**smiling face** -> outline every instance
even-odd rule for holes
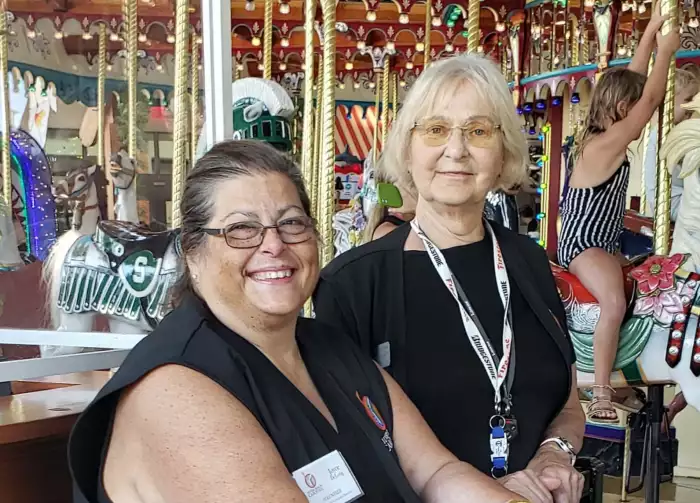
[[[233,248],[228,245],[224,236],[208,236],[202,250],[188,260],[199,293],[210,306],[215,303],[240,317],[263,321],[272,317],[296,316],[316,285],[319,270],[317,241],[313,228],[303,229],[303,234],[286,237],[285,241],[301,241],[294,244],[284,243],[277,229],[265,229],[261,245],[254,246],[258,242],[245,236],[255,235],[255,227],[277,225],[295,232],[308,220],[295,186],[287,176],[278,172],[233,178],[219,182],[213,194],[213,214],[207,228],[229,228],[229,241],[234,242],[233,237],[244,238],[236,243],[247,248]]]
[[[464,82],[452,93],[446,93],[442,100],[438,101],[434,111],[429,115],[418,120],[419,127],[413,130],[410,151],[410,168],[413,180],[420,196],[423,200],[449,206],[459,206],[467,204],[483,204],[487,193],[494,188],[504,165],[504,150],[501,132],[487,104],[482,100],[472,84]],[[442,132],[430,127],[437,124],[439,128],[459,126],[468,126],[462,131],[458,128],[452,129],[447,141],[441,145],[433,136]],[[492,137],[488,142],[485,136],[490,133]]]

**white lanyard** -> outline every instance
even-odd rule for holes
[[[422,231],[416,219],[411,221],[412,229],[422,241],[435,268],[443,282],[454,298],[459,307],[465,330],[473,348],[481,360],[494,389],[495,399],[495,405],[499,406],[503,401],[502,392],[503,384],[507,377],[509,368],[513,335],[510,317],[510,284],[500,248],[494,232],[488,221],[484,220],[484,224],[490,235],[492,240],[497,289],[504,308],[503,333],[502,339],[503,355],[497,367],[495,362],[496,354],[489,340],[480,324],[472,307],[451,271],[442,253]]]

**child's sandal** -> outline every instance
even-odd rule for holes
[[[599,395],[597,396],[594,394],[587,408],[587,418],[589,422],[603,424],[615,424],[619,423],[619,419],[611,398]],[[615,391],[611,386],[603,385],[593,385],[592,389],[604,389],[609,390],[613,395]]]

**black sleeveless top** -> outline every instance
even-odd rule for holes
[[[338,433],[304,396],[256,347],[218,322],[202,301],[192,296],[167,316],[156,329],[132,350],[121,367],[76,422],[69,443],[69,463],[76,489],[76,503],[111,503],[102,484],[102,473],[116,408],[121,392],[155,368],[168,364],[178,364],[200,372],[221,385],[247,407],[272,439],[290,473],[336,449],[342,453],[365,494],[359,501],[367,503],[419,502],[400,468],[392,440],[393,420],[390,398],[383,378],[374,363],[334,329],[314,320],[299,318],[297,326],[297,343],[309,373],[322,398],[336,421]],[[375,405],[373,409],[366,408],[367,398]]]

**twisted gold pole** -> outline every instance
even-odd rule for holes
[[[334,255],[334,244],[332,223],[335,210],[334,188],[335,184],[334,166],[335,150],[335,98],[336,42],[336,0],[321,0],[321,4],[323,16],[323,75],[323,92],[321,136],[322,162],[320,162],[320,173],[322,177],[321,190],[319,197],[324,206],[321,216],[322,220],[320,228],[324,240],[321,264],[325,265],[331,261]]]
[[[590,48],[589,44],[587,28],[583,22],[582,35],[583,38],[582,43],[582,52],[583,64],[586,65],[590,63]]]
[[[303,119],[302,158],[301,162],[303,175],[306,187],[310,194],[313,190],[312,177],[314,154],[314,109],[313,104],[314,64],[314,47],[313,43],[314,31],[314,21],[317,7],[316,0],[305,0],[305,20],[304,25],[305,37],[304,104]]]
[[[657,169],[656,207],[654,233],[654,246],[656,255],[667,255],[670,250],[670,212],[671,208],[670,201],[670,175],[667,169],[667,162],[659,156],[660,148],[657,148]],[[670,62],[667,78],[666,89],[659,126],[659,146],[664,143],[673,125],[674,114],[675,82],[676,62],[673,56]],[[677,0],[661,0],[661,14],[669,17],[662,27],[661,34],[665,35],[678,28],[678,9]]]
[[[556,46],[556,8],[553,3],[552,12],[552,23],[551,27],[550,50],[550,71],[555,71]]]
[[[322,217],[323,204],[320,200],[322,179],[320,172],[322,168],[321,164],[322,154],[322,103],[323,99],[322,90],[324,78],[323,65],[323,57],[319,56],[319,72],[316,81],[315,132],[314,130],[315,144],[313,153],[314,157],[314,164],[312,170],[312,207],[314,211],[316,219],[320,221]]]
[[[189,0],[176,0],[175,57],[174,121],[173,144],[173,151],[171,221],[172,228],[177,228],[182,225],[181,204],[186,169],[187,147],[188,112],[187,94],[188,80],[188,54],[189,36]]]
[[[137,155],[136,132],[137,126],[136,122],[137,116],[137,92],[138,62],[137,58],[138,48],[137,13],[137,0],[125,0],[125,15],[126,21],[125,26],[126,32],[127,60],[126,64],[127,68],[128,118],[128,153],[131,158],[135,159]]]
[[[546,250],[548,243],[548,223],[549,217],[548,212],[550,193],[549,185],[545,183],[542,189],[541,200],[543,202],[541,211],[542,217],[540,220],[538,228],[540,236],[539,244]],[[551,150],[551,126],[547,124],[543,127],[544,141],[542,175],[542,180],[549,180],[550,174]],[[557,218],[553,214],[552,218]]]
[[[427,69],[430,64],[431,55],[431,40],[432,18],[432,0],[426,0],[425,26],[424,45],[424,69]]]
[[[467,49],[469,53],[476,53],[480,42],[480,0],[469,0],[468,7],[468,32]]]
[[[234,81],[239,79],[240,77],[240,73],[239,64],[241,64],[237,61],[236,60],[233,70],[233,79]]]
[[[573,38],[576,37],[574,44],[569,43],[569,47],[574,47],[571,51],[571,55],[572,61],[571,63],[573,67],[579,66],[580,61],[580,57],[578,40],[578,36],[576,36],[576,32],[578,27],[576,18],[571,18],[571,27],[570,38],[573,42]]]
[[[375,68],[375,114],[372,149],[373,155],[373,166],[376,166],[377,160],[378,141],[379,113],[380,94],[382,73],[382,68]]]
[[[273,0],[265,0],[264,11],[264,30],[263,53],[263,78],[268,80],[272,78],[272,31],[273,9]]]
[[[10,215],[12,215],[12,186],[11,163],[10,126],[11,119],[10,114],[9,100],[8,61],[8,25],[7,20],[6,1],[0,2],[0,89],[2,93],[2,113],[3,117],[2,138],[2,166],[3,188],[2,194],[6,205],[9,210]]]
[[[507,52],[501,38],[499,42],[501,70],[503,76],[508,82],[508,79]]]
[[[382,114],[382,150],[383,150],[387,140],[389,120],[389,97],[390,75],[390,59],[388,55],[386,55],[384,63],[382,91],[382,107],[383,105]]]
[[[650,140],[651,124],[650,120],[646,125],[643,133],[642,150],[642,164],[641,162],[642,170],[641,181],[640,204],[640,214],[647,214],[647,202],[648,204],[646,193],[645,166],[647,159],[647,152]],[[653,54],[650,58],[648,66],[647,75],[649,76],[653,68],[654,61]]]
[[[190,161],[193,165],[196,158],[197,145],[199,134],[199,90],[200,86],[199,81],[199,38],[194,32],[191,37],[191,86],[190,137],[190,149],[191,147]]]
[[[399,84],[398,73],[394,72],[392,75],[392,117],[391,121],[392,125],[396,119],[398,111],[398,90]]]
[[[105,147],[104,143],[105,139],[105,90],[106,68],[106,43],[107,37],[106,32],[107,28],[105,23],[99,23],[98,46],[98,67],[97,90],[97,110],[98,114],[97,135],[97,166],[101,167],[105,165]]]

